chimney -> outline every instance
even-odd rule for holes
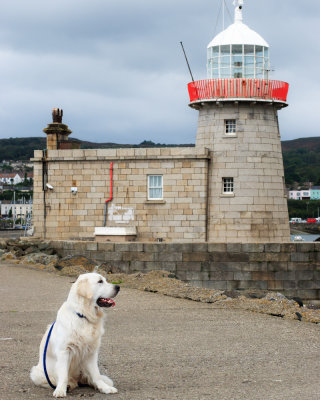
[[[53,122],[48,125],[43,131],[47,136],[47,150],[53,150],[60,149],[60,143],[68,141],[68,137],[72,132],[68,127],[68,126],[62,123],[63,110],[58,108],[53,108],[52,113],[52,118]]]

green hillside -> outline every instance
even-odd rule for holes
[[[317,185],[320,185],[320,137],[313,137],[311,138],[303,138],[282,142],[282,147],[285,172],[285,178],[287,186],[302,185],[308,182],[312,182]],[[0,139],[0,161],[5,160],[17,161],[18,160],[29,160],[33,155],[34,150],[44,149],[46,146],[46,137],[30,137],[28,138],[18,138]],[[193,144],[185,145],[160,144],[145,140],[141,143],[136,145],[129,144],[103,143],[97,143],[86,141],[81,141],[81,148],[117,148],[140,147],[156,147],[179,146],[183,147],[188,146],[193,146]]]
[[[312,182],[316,185],[320,185],[320,137],[315,137],[311,138],[304,138],[282,142],[282,148],[284,163],[286,185],[291,186],[297,183],[301,185],[308,182]]]
[[[43,149],[46,147],[46,138],[36,137],[29,137],[27,138],[18,138],[0,139],[0,162],[3,160],[9,161],[7,160],[13,161],[24,160],[22,161],[29,160],[33,155],[33,151]]]

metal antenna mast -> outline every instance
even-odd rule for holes
[[[189,72],[191,76],[192,81],[194,84],[194,80],[193,76],[188,60],[184,47],[182,41],[180,43],[184,54],[187,65],[188,66]]]
[[[223,27],[223,31],[225,28],[225,0],[222,0],[222,11]]]

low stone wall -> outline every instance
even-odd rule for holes
[[[99,264],[104,263],[108,266],[117,267],[121,272],[130,273],[139,271],[144,272],[152,270],[166,270],[174,273],[177,278],[199,287],[223,290],[239,290],[256,289],[278,291],[287,296],[297,296],[305,300],[320,300],[320,243],[249,244],[191,243],[112,243],[103,243],[79,241],[50,241],[51,246],[62,256],[81,254],[95,260]]]

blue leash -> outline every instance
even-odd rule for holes
[[[55,324],[55,322],[54,322],[51,327],[48,334],[45,345],[43,356],[43,367],[46,378],[48,383],[51,387],[51,388],[56,389],[56,386],[53,385],[49,378],[46,367],[46,357],[47,349],[50,338],[53,328]]]
[[[48,375],[46,367],[46,357],[47,349],[50,338],[55,322],[54,322],[51,327],[48,333],[44,349],[43,358],[43,367],[45,375],[46,378],[48,383],[51,387],[51,388],[56,389],[56,386],[53,385]],[[82,314],[76,312],[76,313],[80,319],[81,318],[87,319],[87,317]],[[88,386],[86,385],[78,384],[80,385],[78,386]]]

